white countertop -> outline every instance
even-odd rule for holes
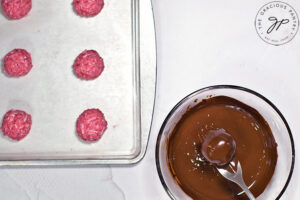
[[[152,200],[169,199],[160,182],[157,174],[155,162],[155,146],[157,134],[162,123],[167,114],[177,102],[192,91],[211,85],[222,84],[230,84],[243,86],[261,93],[274,103],[283,113],[289,124],[293,134],[296,146],[296,152],[299,152],[300,126],[298,114],[300,113],[300,95],[299,90],[300,58],[299,54],[300,38],[299,32],[293,41],[283,46],[274,47],[263,42],[257,35],[253,24],[256,13],[261,6],[269,1],[262,2],[258,0],[243,2],[237,0],[215,1],[192,0],[188,1],[170,0],[152,0],[156,19],[158,68],[156,103],[152,129],[147,152],[144,159],[136,165],[125,167],[109,167],[33,168],[0,169],[0,189],[1,199],[14,200],[25,200],[29,199],[36,200],[79,200],[83,199],[92,200],[104,199],[109,200],[120,200],[124,199],[131,200]],[[298,199],[300,195],[299,185],[300,181],[300,166],[299,159],[296,159],[295,171],[289,187],[281,199],[294,200]],[[300,14],[300,2],[296,0],[288,1]],[[240,27],[235,26],[237,22],[245,25]],[[244,44],[244,46],[238,46],[234,43]]]

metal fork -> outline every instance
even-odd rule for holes
[[[231,168],[233,172],[234,173],[232,173],[225,169],[219,168],[217,166],[217,169],[222,176],[231,181],[235,183],[242,188],[242,189],[246,194],[250,200],[254,200],[256,199],[255,197],[248,188],[243,179],[242,173],[242,169],[239,160],[237,164],[237,168],[236,172],[232,167],[231,164],[229,165]]]

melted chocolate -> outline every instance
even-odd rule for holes
[[[257,197],[263,192],[273,176],[277,160],[277,145],[268,124],[260,114],[254,109],[232,98],[224,96],[219,96],[204,100],[192,108],[186,111],[175,127],[167,142],[168,160],[170,171],[184,192],[194,199],[209,200],[244,200],[248,199],[245,194],[241,194],[242,190],[235,184],[227,180],[219,174],[215,167],[212,163],[220,166],[227,164],[231,161],[235,163],[240,162],[243,170],[243,175],[245,182],[250,188],[251,192]],[[208,144],[214,148],[212,152]]]

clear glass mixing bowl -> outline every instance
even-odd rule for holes
[[[184,193],[173,177],[168,168],[167,155],[167,140],[173,129],[176,124],[189,107],[191,108],[203,99],[216,96],[227,96],[236,99],[257,110],[264,118],[268,123],[273,133],[275,139],[278,145],[277,149],[278,153],[278,159],[274,174],[269,184],[265,190],[256,200],[270,200],[279,199],[285,191],[291,178],[293,171],[295,159],[295,152],[293,138],[287,122],[276,106],[263,96],[251,90],[242,87],[226,85],[219,85],[217,86],[213,86],[201,89],[189,95],[180,101],[170,112],[163,123],[157,139],[156,150],[156,164],[160,180],[166,191],[172,199],[191,199],[188,195]]]

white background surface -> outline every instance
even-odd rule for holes
[[[111,199],[116,200],[169,199],[161,185],[156,171],[155,160],[155,144],[158,131],[165,117],[174,105],[182,98],[194,90],[211,85],[220,84],[231,84],[243,86],[255,90],[268,98],[281,110],[288,122],[293,133],[296,145],[296,152],[299,152],[300,126],[298,115],[300,111],[299,79],[300,71],[299,67],[300,61],[299,51],[300,43],[299,32],[292,42],[282,46],[276,47],[264,43],[255,32],[254,21],[256,13],[261,6],[269,1],[254,0],[250,1],[229,0],[225,1],[217,0],[213,1],[195,0],[180,1],[176,0],[153,0],[156,23],[158,52],[158,66],[157,95],[153,125],[148,148],[145,158],[139,164],[128,167],[45,168],[13,169],[0,169],[0,189],[1,199],[36,199],[45,200],[68,199],[77,200],[86,199],[90,200]],[[300,181],[300,166],[299,159],[296,159],[295,171],[291,182],[287,191],[281,199],[296,200],[300,197],[299,185]],[[300,14],[300,2],[296,0],[288,1]]]

